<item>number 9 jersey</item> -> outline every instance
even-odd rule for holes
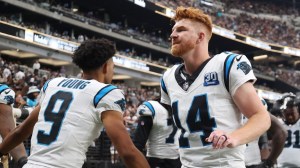
[[[101,119],[102,112],[110,110],[117,111],[122,113],[125,107],[125,100],[122,92],[114,86],[101,83],[95,80],[86,80],[70,78],[54,78],[53,80],[47,81],[41,90],[39,97],[39,103],[41,107],[38,118],[38,120],[34,127],[31,142],[31,154],[28,160],[29,164],[53,168],[63,167],[66,168],[77,168],[82,167],[86,154],[88,148],[95,139],[99,136],[103,126]]]
[[[246,56],[236,54],[228,52],[224,52],[216,55],[202,64],[192,76],[186,75],[183,64],[174,66],[165,72],[161,81],[161,94],[162,92],[161,102],[172,106],[173,116],[176,126],[181,130],[181,134],[179,138],[180,153],[181,161],[184,167],[210,168],[219,167],[225,167],[240,168],[245,167],[244,158],[244,154],[245,144],[235,148],[226,148],[216,150],[212,148],[211,144],[204,140],[215,130],[221,130],[229,133],[241,127],[242,125],[242,114],[234,103],[232,97],[237,89],[243,84],[249,81],[254,82],[256,79],[254,75],[249,61]]]

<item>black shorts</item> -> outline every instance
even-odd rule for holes
[[[246,166],[246,168],[263,168],[265,167],[261,164],[257,165]]]
[[[181,168],[181,163],[179,158],[177,159],[163,159],[151,157],[148,157],[147,159],[149,164],[151,168]]]

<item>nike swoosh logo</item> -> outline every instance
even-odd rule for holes
[[[12,90],[9,89],[8,91],[4,91],[5,94],[7,94]]]
[[[237,61],[241,61],[239,60],[241,59],[243,55],[239,55],[239,58],[237,55],[236,59]]]

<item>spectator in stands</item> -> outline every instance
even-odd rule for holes
[[[30,87],[29,88],[29,89],[27,93],[26,105],[30,107],[34,107],[38,104],[38,100],[37,99],[40,92],[40,91],[37,86],[32,86]]]
[[[27,84],[30,86],[39,86],[40,88],[43,86],[40,86],[42,79],[39,74],[39,70],[37,69],[35,69],[33,73],[34,74],[30,73],[28,74],[26,80]]]
[[[223,52],[210,58],[208,51],[208,45],[212,35],[212,23],[210,17],[197,8],[191,8],[178,7],[172,20],[175,22],[170,36],[171,40],[171,52],[173,56],[183,59],[184,64],[176,65],[166,71],[163,76],[161,82],[161,102],[171,106],[173,115],[176,125],[181,131],[179,142],[180,159],[184,167],[245,167],[244,158],[244,144],[249,143],[264,133],[270,126],[270,116],[260,100],[253,85],[256,80],[249,61],[246,56],[227,52]],[[248,122],[242,126],[242,114],[248,118]]]
[[[84,40],[84,36],[80,34],[78,37],[78,43],[82,43]]]
[[[65,66],[61,66],[60,70],[60,74],[65,77],[66,73],[66,69]]]
[[[129,102],[126,106],[126,109],[124,114],[123,117],[125,124],[126,127],[131,136],[132,136],[133,133],[136,128],[137,124],[137,118],[138,118],[136,114],[137,105],[132,103],[133,102]],[[129,95],[124,95],[127,96]]]
[[[38,71],[40,68],[40,64],[38,60],[36,60],[32,67],[34,71],[35,70],[37,69]]]
[[[129,106],[126,110],[124,114],[124,119],[126,123],[130,124],[134,124],[136,122],[137,118],[137,115],[136,117],[135,112],[132,111],[136,109],[131,106]]]
[[[15,100],[14,105],[15,108],[21,108],[27,104],[22,95],[20,92],[16,92]]]
[[[0,59],[0,67],[3,67],[5,63],[3,59],[2,58],[1,56]]]
[[[0,67],[0,83],[6,83],[7,80],[3,77],[2,69]]]
[[[7,64],[6,65],[5,63],[4,68],[2,75],[4,79],[8,80],[9,76],[10,78],[12,74],[11,70]]]
[[[12,90],[6,85],[0,84],[0,134],[3,139],[15,128],[15,124],[13,116],[12,108],[12,104],[14,103],[15,92]],[[27,156],[25,148],[23,144],[24,143],[21,143],[13,149],[10,153],[14,160],[18,162],[18,167],[16,168],[22,168],[25,163],[26,165],[27,160]]]
[[[21,68],[19,66],[18,71],[15,75],[15,79],[18,81],[25,78],[25,74]]]
[[[112,57],[115,53],[115,45],[110,41],[103,38],[98,40],[88,40],[82,43],[73,54],[73,62],[83,70],[83,80],[72,78],[55,78],[47,82],[41,90],[39,103],[26,120],[6,138],[0,146],[0,155],[6,153],[29,136],[32,133],[31,147],[32,151],[26,166],[31,167],[48,165],[51,167],[78,168],[82,167],[88,146],[100,135],[101,128],[105,127],[107,133],[113,143],[117,149],[120,156],[128,168],[148,168],[149,166],[146,160],[140,152],[136,149],[129,136],[123,123],[122,113],[125,109],[125,100],[122,91],[110,84],[112,79],[114,66]],[[51,131],[48,130],[50,125]]]
[[[75,76],[80,79],[81,77],[82,79],[82,76],[83,72],[81,71]]]

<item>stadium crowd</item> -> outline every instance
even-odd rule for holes
[[[206,1],[214,3],[210,6],[215,6],[215,3],[216,4],[222,7],[226,10],[235,9],[239,9],[247,12],[254,13],[261,13],[279,15],[286,15],[299,16],[300,12],[300,10],[296,7],[291,4],[280,2],[271,3],[271,1],[267,2],[266,1],[254,0],[216,0],[212,1]],[[175,9],[178,6],[192,6],[200,8],[203,7],[205,1],[189,0],[169,0],[165,1],[159,0],[147,0],[154,3],[158,3],[165,6]]]
[[[300,46],[300,31],[295,39],[291,34],[296,33],[294,30],[290,29],[285,25],[278,25],[277,22],[268,20],[262,20],[258,18],[253,18],[256,21],[251,21],[251,19],[247,21],[242,18],[250,18],[252,17],[245,17],[245,14],[240,14],[242,15],[236,17],[239,19],[234,19],[227,17],[221,19],[218,15],[215,19],[216,23],[222,26],[242,31],[243,32],[251,33],[255,36],[259,38],[264,38],[266,42],[271,39],[275,41],[281,38],[280,44],[287,45],[287,41],[293,41],[293,44]],[[259,66],[258,70],[272,77],[275,77],[295,87],[299,88],[299,71],[290,70],[280,67],[271,68],[268,66]],[[143,53],[138,53],[131,49],[128,48],[123,50],[122,49],[118,51],[119,54],[131,57],[137,59],[165,66],[170,66],[173,64],[166,59],[161,58],[157,60],[152,59],[150,55]],[[44,33],[46,33],[44,27],[37,24],[21,22],[18,22],[19,19],[14,15],[9,16],[1,16],[0,20],[13,24],[15,24],[31,29]],[[89,37],[80,34],[77,39],[69,35],[68,30],[61,33],[57,33],[60,32],[54,29],[47,34],[64,39],[79,42],[81,42],[85,39],[88,39]],[[270,27],[277,27],[277,29],[270,29]],[[260,29],[255,31],[255,28]]]
[[[280,79],[282,81],[284,81],[297,88],[300,88],[300,72],[296,70],[279,67],[262,65],[255,65],[255,64],[253,65],[256,70],[258,70],[258,72],[266,75]]]
[[[247,12],[254,13],[260,13],[278,15],[291,15],[295,17],[300,15],[300,10],[290,4],[282,2],[271,3],[269,0],[269,2],[257,0],[223,0],[224,5],[227,10],[234,9],[239,9]]]
[[[223,15],[219,16],[215,16],[214,23],[219,26],[227,29],[259,39],[266,42],[273,43],[285,46],[291,46],[296,48],[300,48],[300,30],[296,30],[296,29],[292,27],[287,25],[287,23],[283,22],[278,24],[279,21],[270,20],[252,16],[242,13],[234,17],[227,17]]]
[[[159,3],[165,6],[174,8],[179,5],[184,6],[193,6],[201,8],[212,16],[213,22],[216,25],[230,30],[235,32],[259,39],[266,42],[298,48],[300,48],[300,29],[295,29],[291,24],[293,23],[286,23],[291,20],[284,21],[280,20],[273,20],[266,17],[250,16],[250,14],[256,14],[263,13],[281,15],[285,15],[298,16],[299,9],[286,5],[286,7],[282,8],[275,4],[271,4],[270,8],[265,2],[255,1],[239,1],[236,3],[232,3],[228,0],[221,3],[217,1],[216,3],[224,5],[220,8],[208,7],[197,1],[189,1],[185,0],[177,1],[159,1],[152,0],[151,2]],[[113,21],[104,16],[96,11],[82,12],[81,11],[73,12],[69,3],[60,3],[54,1],[50,4],[45,5],[45,2],[35,1],[24,1],[44,8],[51,11],[71,18],[100,28],[105,29],[127,36],[146,42],[166,48],[169,47],[168,39],[169,35],[168,31],[161,30],[157,31],[146,30],[142,27],[133,27],[123,20]],[[81,38],[77,39],[67,31],[62,35],[68,40],[74,41],[78,40],[79,42],[88,37],[85,35],[80,35]],[[243,9],[244,12],[240,14],[232,14],[229,9]],[[262,9],[258,8],[261,4],[265,8]],[[268,7],[268,11],[263,9]]]

